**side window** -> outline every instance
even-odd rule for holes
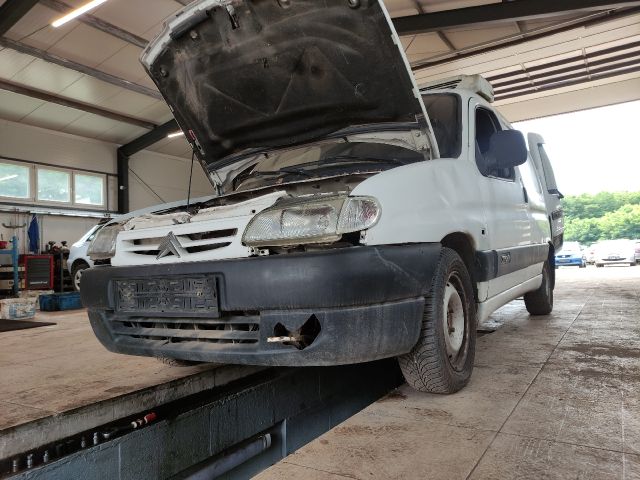
[[[542,189],[537,175],[532,163],[531,157],[529,157],[526,162],[518,167],[522,181],[529,194],[535,192],[541,195],[542,193]]]
[[[512,180],[516,177],[514,168],[502,169],[498,169],[494,160],[489,153],[490,141],[492,135],[496,132],[502,130],[500,124],[494,114],[488,110],[483,108],[477,108],[475,118],[475,151],[476,163],[480,172],[485,176],[501,178]]]
[[[541,160],[545,178],[545,182],[548,190],[557,190],[557,186],[553,170],[548,156],[544,148],[544,144],[538,144],[538,148]]]

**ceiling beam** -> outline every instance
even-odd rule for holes
[[[594,63],[600,61],[598,57],[615,54],[604,59],[604,60],[613,62],[635,56],[640,56],[640,51],[634,49],[640,48],[640,41],[635,41],[599,50],[585,54],[588,60]],[[529,66],[525,69],[530,73],[560,67],[577,62],[582,61],[584,57],[581,53],[580,55],[575,56],[532,66]],[[522,70],[510,72],[496,75],[486,78],[492,85],[499,84],[501,80],[507,80],[513,77],[517,77],[523,74]],[[615,55],[622,51],[629,51],[621,56]],[[565,67],[569,69],[574,67]]]
[[[145,149],[163,139],[169,134],[179,129],[176,121],[173,119],[159,126],[126,144],[118,148],[117,153],[118,196],[118,211],[123,214],[129,212],[129,160],[131,156]]]
[[[0,89],[48,102],[71,108],[103,117],[111,119],[116,121],[133,125],[147,129],[153,129],[157,126],[150,122],[104,109],[68,98],[55,95],[48,92],[27,87],[2,80],[0,80]]]
[[[444,32],[438,30],[436,33],[440,39],[450,51],[454,53],[456,52],[456,48],[445,34]]]
[[[621,69],[612,71],[609,67],[596,71],[592,71],[590,76],[585,72],[585,74],[568,76],[550,80],[546,82],[537,82],[535,86],[520,90],[514,93],[496,93],[496,101],[506,100],[513,98],[518,98],[530,94],[540,93],[570,86],[574,86],[598,80],[603,80],[616,77],[622,75],[636,73],[640,72],[640,65],[636,62],[632,65],[628,65]]]
[[[515,1],[488,4],[471,7],[433,12],[401,17],[392,20],[399,35],[413,35],[437,31],[444,29],[457,28],[505,22],[523,21],[550,17],[567,14],[593,11],[610,10],[619,8],[640,6],[640,1],[636,0],[617,1],[607,0],[513,0]]]
[[[120,147],[117,151],[121,154],[128,157],[140,151],[145,149],[163,139],[167,137],[167,135],[176,131],[181,130],[174,118],[159,126],[126,144]]]
[[[440,39],[451,52],[455,52],[456,48],[449,39],[444,33],[438,30],[436,33]],[[414,5],[419,14],[425,14],[426,12],[419,0],[413,0]]]
[[[427,68],[449,63],[456,60],[467,58],[514,46],[554,35],[560,33],[583,27],[588,27],[623,18],[633,15],[640,14],[640,7],[600,12],[588,16],[533,30],[531,30],[463,49],[457,51],[455,56],[451,54],[441,55],[412,63],[411,67],[414,72]]]
[[[24,54],[26,54],[50,63],[76,71],[113,85],[160,100],[162,99],[161,94],[156,90],[121,78],[96,69],[50,53],[40,49],[6,38],[0,38],[0,47],[9,48]]]
[[[23,16],[27,14],[32,7],[39,1],[37,0],[7,0],[0,8],[0,36],[1,36],[8,32],[10,28],[14,26]]]
[[[143,38],[89,14],[83,14],[77,18],[77,20],[88,25],[131,44],[135,45],[141,48],[145,48],[149,41]],[[59,12],[65,14],[76,8],[60,0],[39,0],[41,4],[51,9]]]

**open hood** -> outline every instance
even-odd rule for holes
[[[183,9],[165,23],[164,30],[143,52],[141,60],[171,108],[177,121],[205,167],[215,169],[225,164],[224,158],[250,148],[275,148],[308,142],[351,126],[410,122],[433,138],[426,113],[400,42],[383,4],[376,0],[200,0]],[[432,156],[438,156],[435,142],[431,139]]]

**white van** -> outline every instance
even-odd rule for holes
[[[213,198],[116,221],[101,230],[89,250],[98,265],[82,276],[82,297],[97,337],[111,351],[192,361],[285,366],[335,365],[398,357],[407,382],[421,391],[453,393],[468,383],[473,367],[477,324],[502,305],[523,295],[530,314],[549,314],[553,308],[554,252],[562,243],[562,213],[551,165],[541,154],[542,138],[530,136],[530,156],[523,136],[492,107],[493,89],[482,77],[462,77],[418,88],[385,8],[379,1],[267,2],[237,2],[198,0],[167,21],[164,30],[145,50],[141,60],[169,104],[218,194]]]

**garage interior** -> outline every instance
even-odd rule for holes
[[[35,328],[0,331],[0,478],[33,479],[106,478],[318,478],[565,478],[640,479],[640,268],[589,269],[557,270],[555,309],[551,315],[530,318],[521,299],[509,303],[479,325],[475,369],[469,385],[454,395],[422,394],[406,387],[394,359],[339,367],[274,368],[203,364],[177,368],[150,358],[110,354],[95,338],[84,309],[38,313],[30,321],[49,323]],[[50,23],[87,2],[83,0],[0,0],[0,162],[28,173],[25,194],[0,198],[1,288],[9,297],[20,291],[74,292],[74,279],[66,265],[69,247],[104,219],[164,203],[216,194],[198,163],[191,172],[192,151],[158,89],[138,61],[144,47],[162,30],[163,21],[191,2],[187,0],[110,0],[56,29]],[[640,100],[640,1],[568,0],[384,0],[419,86],[468,73],[483,75],[495,87],[495,106],[511,123]],[[28,255],[35,221],[39,256],[49,268],[45,288],[29,290],[28,279],[9,250]],[[39,194],[36,179],[63,178],[64,192]]]

